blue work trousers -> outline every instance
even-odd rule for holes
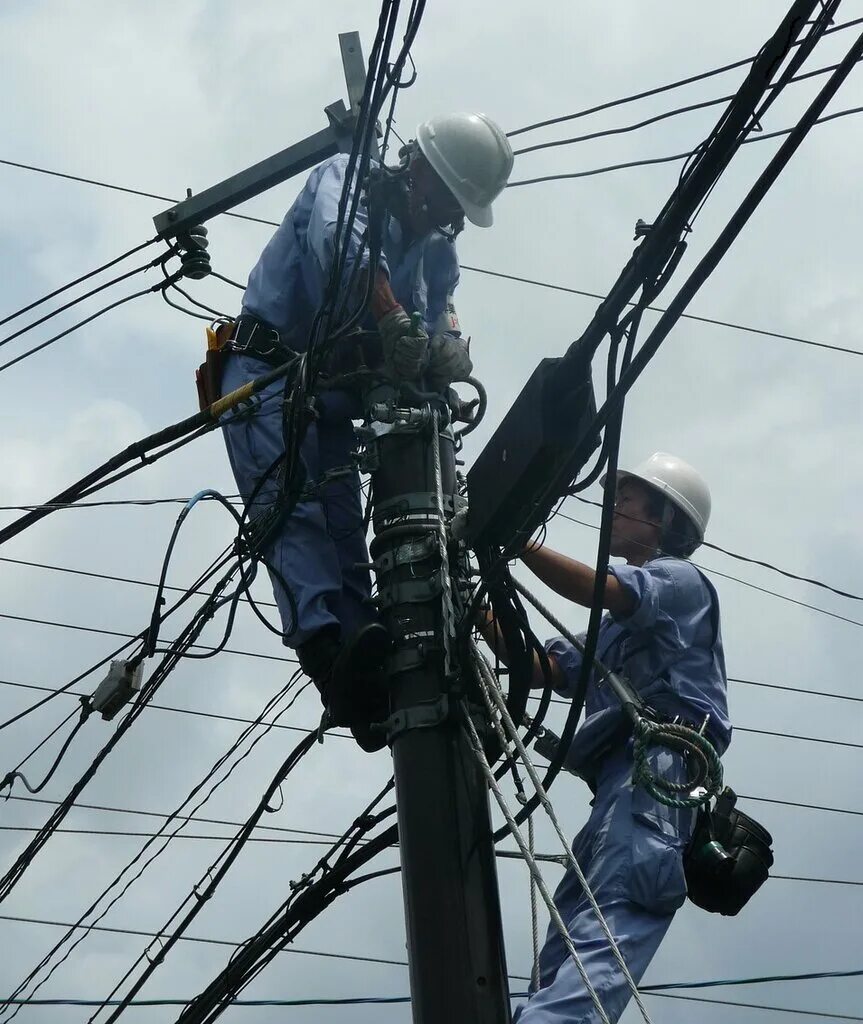
[[[693,828],[693,811],[673,811],[658,804],[642,789],[631,784],[631,754],[623,751],[607,759],[599,776],[597,794],[589,820],[573,842],[572,849],[635,982],[639,982],[687,894],[681,857]],[[573,869],[568,868],[553,897],[586,972],[611,1022],[619,1020],[632,994]],[[557,928],[551,924],[539,960],[539,984],[515,1015],[516,1024],[595,1024],[601,1019]],[[661,751],[659,759],[672,757]]]
[[[321,480],[329,470],[344,469],[345,473],[321,486],[310,499],[299,502],[290,516],[285,516],[264,552],[269,564],[283,576],[296,602],[297,620],[295,624],[288,595],[274,572],[270,573],[287,645],[296,648],[322,627],[338,623],[344,637],[376,617],[370,598],[369,556],[365,538],[359,476],[350,456],[355,445],[352,417],[359,415],[358,400],[346,391],[327,391],[318,399],[319,417],[308,426],[301,448],[307,487]],[[259,482],[284,450],[282,411],[283,381],[274,382],[259,395],[260,407],[253,413],[227,414],[223,432],[232,469],[241,495],[249,502]],[[263,361],[241,354],[228,354],[221,387],[224,394],[267,372],[271,367]],[[275,471],[255,496],[252,518],[275,499],[278,488]]]

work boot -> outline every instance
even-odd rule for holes
[[[384,663],[390,647],[390,639],[384,627],[378,623],[371,623],[358,630],[342,648],[332,667],[329,694],[331,713],[334,706],[344,710],[344,724],[348,724],[359,746],[367,752],[373,752],[386,746],[385,730],[373,727],[387,718],[389,706]]]
[[[322,703],[332,712],[329,703],[330,684],[333,666],[341,650],[340,629],[337,623],[324,627],[312,634],[307,640],[297,647],[297,654],[301,669],[311,679],[321,695]]]

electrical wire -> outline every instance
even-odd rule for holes
[[[742,555],[708,541],[702,540],[700,546],[720,553],[739,561],[760,566],[790,579],[808,584],[831,592],[839,596],[858,601],[863,601],[863,596],[840,589],[816,579],[803,576],[777,566],[769,562]],[[575,499],[584,504],[601,508],[601,503],[578,495],[572,495]],[[630,515],[625,517],[637,522],[646,522]],[[586,525],[577,520],[572,520],[582,525]]]
[[[840,346],[750,326],[684,312],[680,318],[741,331],[761,336],[798,343],[804,345],[850,355],[863,356],[863,350]],[[546,289],[601,300],[607,298],[603,294],[569,287],[548,282],[462,264],[460,270],[466,271]],[[667,312],[667,308],[649,304],[644,308],[652,312],[663,313]],[[631,307],[636,303],[626,303]]]
[[[691,151],[665,156],[618,163],[580,171],[554,174],[508,182],[507,189],[553,181],[592,177],[620,170],[685,161],[692,156]],[[760,134],[742,140],[741,145],[767,141],[778,137],[791,136],[797,129],[793,127]],[[813,121],[813,125],[818,125],[863,112],[863,106],[858,106],[820,117]],[[859,61],[861,57],[856,57],[855,62]]]
[[[550,141],[536,144],[514,151],[514,157],[538,151],[586,142],[630,133],[677,116],[729,102],[734,99],[735,94],[731,94],[686,105],[647,118],[633,124],[600,130],[570,138]],[[787,83],[781,83],[780,88],[787,84],[797,83],[835,71],[838,65],[833,64],[790,77]]]
[[[169,845],[188,824],[188,818],[194,816],[228,780],[241,763],[248,758],[258,744],[269,734],[270,726],[263,720],[295,687],[299,675],[295,675],[281,691],[269,699],[253,724],[241,731],[226,753],[222,754],[172,813],[166,816],[162,825],[109,883],[75,922],[87,928],[100,922],[165,851]],[[71,941],[75,929],[69,929],[16,988],[13,994],[18,997],[54,959],[53,964],[30,993],[34,995],[89,934],[87,929],[73,941],[60,958],[55,958],[65,944]],[[172,832],[166,834],[165,830],[175,821],[175,817],[196,800],[189,816],[183,816]],[[304,752],[314,740],[315,736],[304,736],[286,764],[303,748]],[[278,713],[276,718],[288,712],[305,687],[301,687]],[[211,782],[209,789],[201,795],[204,787]],[[264,728],[251,738],[258,727]],[[215,776],[224,769],[221,779]],[[161,845],[156,846],[156,840],[162,840]],[[135,874],[129,873],[138,865]],[[10,1021],[14,1014],[3,1019]],[[248,742],[247,750],[241,749]],[[94,914],[93,920],[86,922]]]
[[[656,87],[606,102],[583,110],[530,124],[507,133],[508,137],[512,138],[531,131],[576,119],[662,93],[701,81],[753,63],[760,54],[756,54],[728,64]],[[823,32],[825,36],[863,23],[863,17],[827,27]],[[791,46],[799,46],[800,42],[793,42]]]
[[[164,281],[154,285],[130,294],[104,307],[68,328],[1,365],[0,372],[6,370],[64,338],[75,331],[88,324],[105,314],[133,300],[164,289]]]
[[[4,346],[89,298],[121,282],[164,263],[164,256],[160,254],[157,258],[122,274],[100,285],[60,306],[2,339],[0,339],[0,347]]]
[[[0,328],[13,320],[41,305],[60,294],[107,270],[126,259],[159,241],[159,235],[154,237],[130,249],[104,264],[31,302],[0,320]]]

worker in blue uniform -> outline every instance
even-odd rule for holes
[[[393,379],[440,391],[472,370],[467,341],[461,337],[452,297],[460,276],[453,236],[466,218],[481,227],[492,224],[492,202],[505,186],[514,159],[506,135],[483,114],[451,114],[427,120],[402,152],[402,166],[394,176],[402,185],[374,215],[382,218],[380,255],[363,326],[377,331],[382,371]],[[389,640],[370,599],[370,582],[359,478],[351,456],[355,443],[352,420],[363,415],[357,393],[331,386],[317,394],[314,421],[309,425],[300,451],[307,477],[303,498],[281,524],[266,551],[286,645],[296,648],[302,668],[317,684],[333,724],[349,724],[372,713],[357,695],[372,688],[368,678],[355,687],[357,675],[373,673],[383,662]],[[306,349],[316,312],[324,299],[332,267],[340,198],[362,186],[356,180],[345,183],[349,157],[337,154],[315,168],[251,272],[228,346],[221,391],[227,393]],[[223,433],[240,494],[258,510],[274,500],[279,489],[273,466],[285,452],[280,396],[285,386],[279,381],[264,391],[255,414],[230,417]],[[369,209],[361,202],[347,246],[344,282],[359,282],[355,292],[364,295],[369,249],[361,243],[369,225]],[[367,750],[382,746],[381,734],[354,734]],[[336,366],[346,369],[350,337],[333,354]]]
[[[619,472],[610,550],[627,564],[609,566],[597,656],[609,669],[625,676],[657,716],[681,721],[703,731],[721,754],[732,736],[727,707],[727,686],[716,591],[688,558],[703,539],[710,511],[710,492],[700,475],[681,458],[658,452],[632,472]],[[694,810],[665,807],[632,781],[633,761],[629,723],[613,693],[590,675],[583,721],[565,758],[568,768],[587,781],[595,794],[589,819],[571,847],[636,983],[640,980],[687,895],[682,856],[694,829]],[[629,985],[571,867],[557,888],[554,898],[574,945],[610,1021],[618,1021],[631,996]],[[519,1024],[585,1024],[601,1020],[557,929],[552,925],[540,955],[538,981],[515,1016]],[[521,559],[546,584],[563,597],[588,608],[592,602],[595,573],[590,567],[543,546],[526,550]],[[572,696],[581,671],[581,655],[566,639],[556,638],[546,644],[553,684],[559,694]],[[657,748],[650,757],[650,769],[677,783],[685,780],[688,771],[681,755]],[[501,643],[490,616],[483,630],[491,645]],[[538,657],[534,667],[534,685],[544,685]]]

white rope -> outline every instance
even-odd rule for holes
[[[595,1006],[602,1024],[612,1024],[593,986],[557,908],[546,886],[542,875],[536,862],[530,854],[520,830],[496,780],[483,750],[481,742],[469,714],[465,713],[465,731],[490,789],[506,820],[507,824],[536,883],[537,888],[568,951]]]
[[[510,740],[514,744],[527,773],[565,851],[569,865],[574,872],[588,900],[646,1024],[651,1024],[650,1018],[640,996],[635,982],[579,864],[573,853],[560,825],[553,807],[510,715],[491,668],[479,648],[471,641],[471,651],[479,671],[480,687],[494,727],[506,751]],[[495,713],[495,706],[500,716],[500,722]],[[501,724],[506,726],[506,734]]]
[[[539,957],[540,952],[536,882],[531,873],[530,878],[530,901],[533,962],[531,970],[531,981],[534,991],[538,989],[540,980]],[[531,855],[535,860],[535,845],[534,824],[532,814],[527,820],[528,832],[528,847]]]

